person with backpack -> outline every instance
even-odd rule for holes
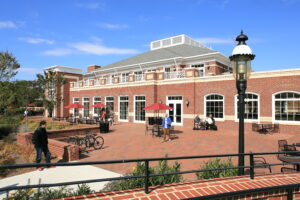
[[[48,138],[46,128],[46,121],[42,120],[44,121],[40,121],[39,126],[35,131],[32,136],[32,143],[33,143],[36,150],[36,163],[40,163],[41,162],[42,154],[43,152],[46,160],[46,163],[50,163],[51,157],[51,153],[49,152],[48,145]],[[43,167],[39,167],[38,170],[41,171],[43,170]]]

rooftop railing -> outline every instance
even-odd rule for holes
[[[171,157],[157,158],[152,158],[130,159],[120,160],[98,161],[66,163],[57,163],[29,164],[3,165],[0,166],[0,170],[8,169],[29,168],[33,167],[62,166],[69,166],[92,165],[121,164],[124,163],[131,163],[144,162],[144,175],[132,176],[124,176],[112,178],[94,179],[77,181],[65,182],[46,184],[40,184],[30,185],[16,186],[14,185],[0,188],[0,192],[6,191],[8,196],[9,191],[14,190],[22,189],[39,188],[49,187],[64,186],[68,185],[88,183],[110,181],[132,179],[140,178],[144,179],[144,189],[145,193],[149,193],[149,177],[165,176],[194,173],[199,172],[217,171],[243,168],[244,169],[249,169],[249,179],[255,179],[254,169],[258,168],[283,165],[282,163],[269,164],[255,163],[254,160],[255,156],[270,155],[290,154],[297,153],[297,151],[286,151],[284,152],[271,152],[255,153],[233,154],[223,154],[211,155],[191,156]],[[203,169],[197,170],[191,170],[174,172],[166,173],[155,174],[151,174],[149,170],[149,163],[152,162],[168,160],[177,160],[200,159],[213,158],[236,157],[243,155],[244,157],[248,156],[250,165],[246,166],[237,166],[222,168]],[[299,186],[299,184],[295,186],[288,185],[284,186],[287,188]],[[300,163],[289,163],[291,164],[300,165]],[[263,188],[261,188],[261,191],[264,191]],[[271,188],[268,186],[267,190]],[[231,193],[234,194],[234,192]]]
[[[180,70],[182,71],[167,72],[164,73],[164,79],[176,79],[185,78],[185,70]]]

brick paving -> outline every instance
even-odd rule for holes
[[[59,200],[69,200],[73,199],[80,200],[120,200],[124,199],[133,200],[168,200],[183,199],[195,197],[201,197],[209,195],[237,191],[259,188],[283,185],[294,184],[300,183],[300,173],[295,173],[293,174],[287,174],[265,175],[259,176],[252,180],[247,177],[237,177],[227,178],[196,181],[188,182],[184,183],[170,184],[162,186],[156,186],[150,187],[151,192],[149,194],[145,194],[142,188],[124,191],[118,191],[103,193],[96,193],[87,195],[72,197],[68,197]],[[287,199],[287,193],[283,190],[275,190],[267,192],[263,192],[238,196],[233,199]],[[294,199],[300,199],[299,188],[294,193]]]
[[[238,135],[237,131],[224,131],[222,130],[214,131],[194,130],[190,127],[175,127],[175,133],[171,142],[161,143],[162,138],[158,137],[152,137],[149,131],[145,136],[145,124],[120,123],[111,127],[111,131],[107,134],[101,134],[105,140],[104,148],[100,150],[92,151],[82,157],[81,161],[111,160],[115,160],[135,158],[146,158],[163,157],[167,154],[169,157],[178,156],[207,155],[216,154],[237,153],[238,149]],[[278,145],[278,140],[285,139],[290,143],[300,142],[300,135],[284,133],[265,134],[260,134],[256,132],[249,131],[245,131],[245,152],[266,152],[277,151]],[[127,163],[125,164],[119,164],[101,165],[100,167],[119,173],[124,174],[131,171],[135,164],[131,163]],[[190,160],[179,160],[182,170],[190,170],[199,169],[199,166],[208,160],[200,159],[194,159]],[[264,156],[269,163],[279,163],[275,154],[270,156]],[[195,180],[195,175],[191,174],[183,176],[189,180]],[[267,173],[269,170],[259,169],[258,168],[257,173]],[[272,167],[272,171],[278,171],[278,167]],[[245,157],[246,165],[248,162],[248,157]],[[236,163],[237,159],[233,158],[232,160]],[[154,165],[157,163],[150,163],[150,165]]]

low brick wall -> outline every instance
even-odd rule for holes
[[[88,130],[92,133],[99,133],[99,128],[98,126],[94,126],[92,127],[75,129],[57,130],[52,130],[48,131],[48,146],[50,151],[52,155],[57,157],[66,161],[71,161],[80,159],[79,158],[79,147],[76,145],[71,144],[57,139],[61,138],[73,136],[83,134],[85,134],[85,131]],[[27,145],[25,146],[32,145],[32,144],[31,140],[33,132],[26,132],[22,133],[18,133],[17,136],[17,143],[20,145]]]

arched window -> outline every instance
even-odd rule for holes
[[[246,93],[245,98],[245,112],[244,119],[253,120],[258,120],[259,114],[259,97],[257,94],[253,93]],[[236,119],[240,118],[239,117],[239,102],[237,94],[235,97],[236,107],[235,105],[236,111]]]
[[[273,106],[276,106],[272,109],[276,112],[274,114],[275,120],[276,121],[300,121],[300,93],[296,92],[279,92],[281,93],[274,94],[273,97]]]
[[[216,94],[209,94],[211,95],[207,95],[205,99],[205,107],[206,105],[205,112],[206,110],[205,115],[212,114],[214,118],[223,119],[224,117],[224,97],[222,95]]]

